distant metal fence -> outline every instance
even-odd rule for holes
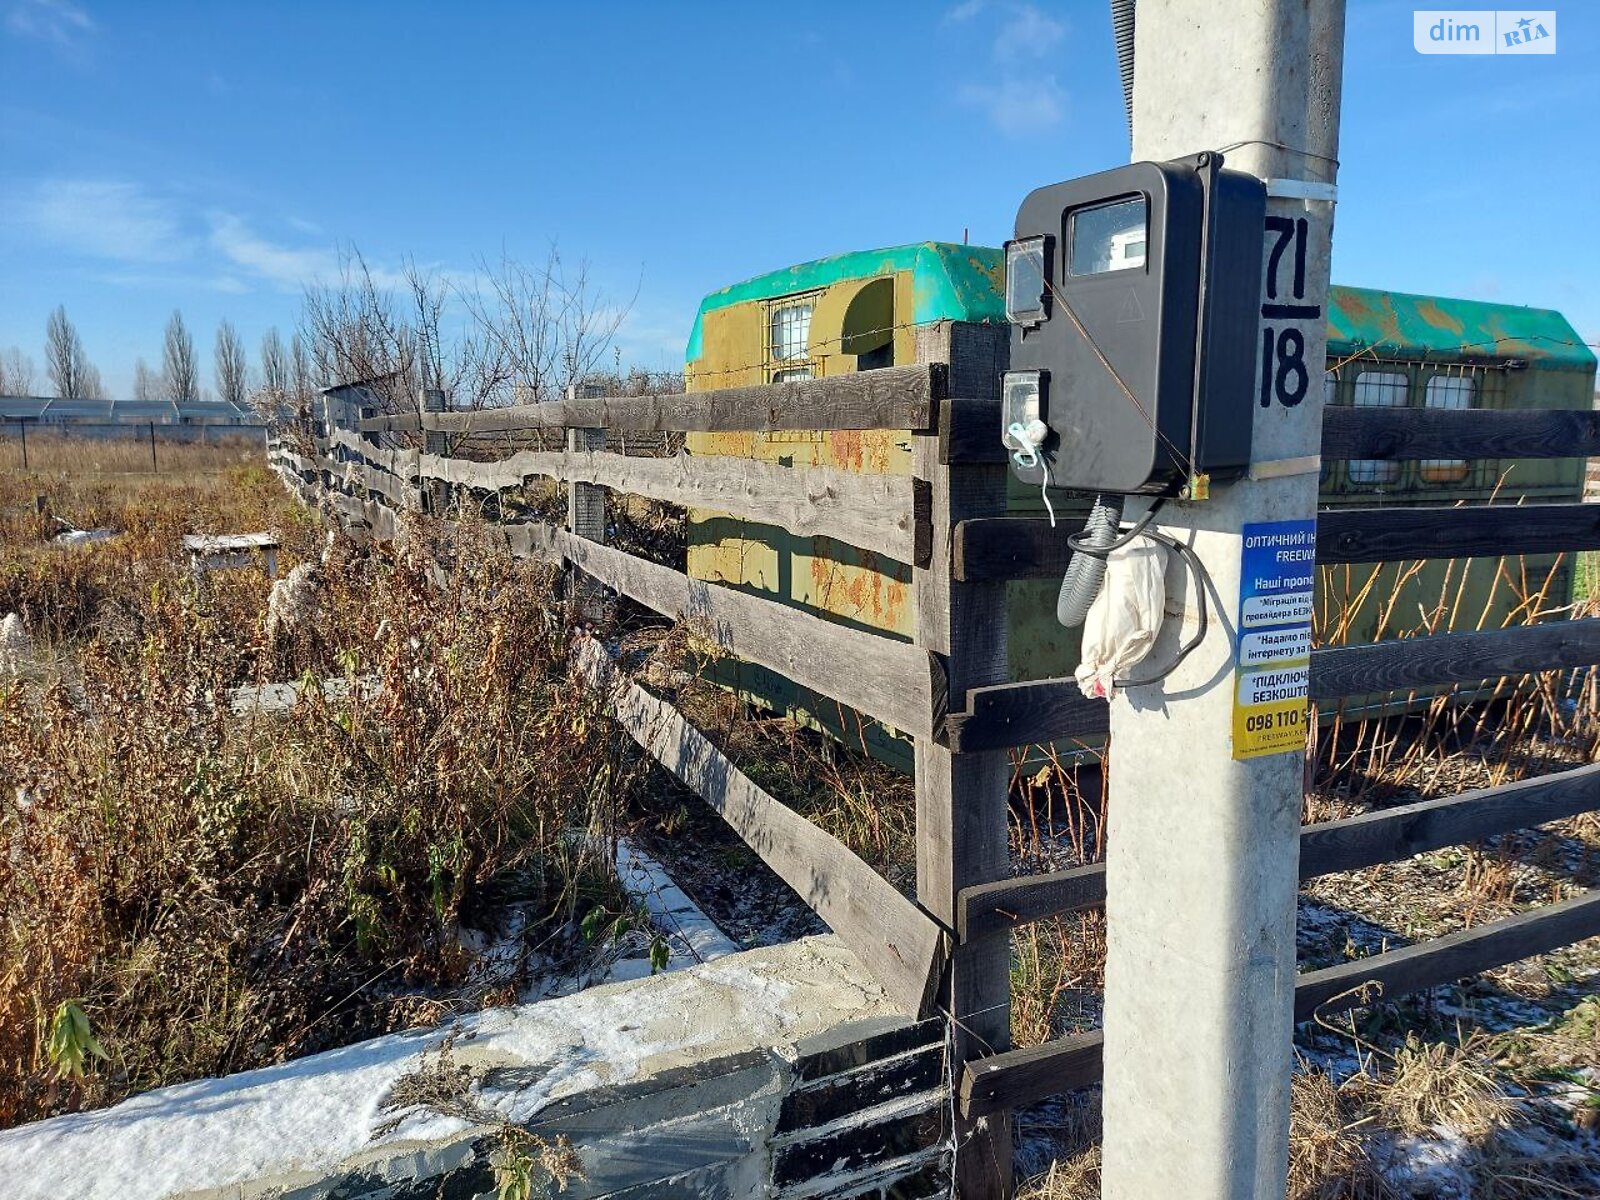
[[[158,472],[177,466],[170,453],[178,446],[214,446],[220,450],[232,447],[266,450],[266,431],[263,426],[210,423],[175,424],[152,421],[134,422],[47,422],[12,419],[0,421],[0,468],[31,470],[66,469],[99,473]],[[206,464],[187,454],[182,465],[203,470]],[[217,470],[227,465],[218,457]]]

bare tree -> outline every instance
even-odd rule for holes
[[[513,382],[511,396],[493,395],[494,402],[540,402],[562,398],[567,388],[597,371],[605,360],[638,292],[625,304],[614,306],[590,279],[588,262],[581,260],[569,269],[554,245],[541,266],[534,268],[504,254],[496,268],[483,264],[481,271],[488,281],[488,296],[477,286],[461,297],[483,332],[484,342],[505,359]]]
[[[163,355],[163,379],[167,398],[177,402],[193,402],[199,399],[200,388],[193,340],[184,323],[180,311],[175,309],[166,327]]]
[[[313,366],[312,358],[300,333],[296,331],[291,340],[290,367],[291,387],[296,421],[307,426],[311,419],[313,399],[317,390],[317,380]]]
[[[82,366],[80,395],[85,398],[109,398],[109,391],[104,387],[100,373],[94,365],[85,361]]]
[[[47,373],[57,396],[66,399],[95,397],[101,390],[98,374],[87,360],[81,340],[74,325],[66,315],[64,306],[59,306],[48,317],[46,331],[46,351]]]
[[[158,401],[163,398],[164,384],[160,375],[151,369],[147,362],[141,357],[136,360],[134,372],[133,397],[136,401]]]
[[[351,250],[342,256],[340,283],[308,288],[303,301],[301,326],[317,378],[328,384],[362,382],[387,412],[414,407],[413,393],[420,384],[416,333],[387,289],[380,286],[358,251]]]
[[[260,355],[263,389],[270,393],[287,398],[290,392],[290,363],[278,330],[276,326],[269,328],[263,336],[260,348]]]
[[[217,391],[223,402],[241,409],[246,405],[248,367],[246,353],[242,340],[230,322],[225,319],[218,325],[214,347],[214,375]]]
[[[586,263],[569,270],[553,246],[543,265],[531,267],[504,255],[496,269],[482,268],[484,282],[465,287],[408,262],[397,290],[382,287],[357,251],[345,255],[339,284],[307,290],[302,313],[302,331],[323,382],[361,382],[385,411],[413,410],[420,388],[440,389],[451,408],[476,408],[560,398],[566,388],[603,364],[630,305],[612,306],[590,279]]]
[[[27,396],[32,394],[35,383],[35,370],[33,360],[13,345],[0,358],[0,395]]]
[[[293,421],[296,408],[291,393],[290,362],[281,337],[276,327],[270,327],[262,339],[260,351],[261,357],[260,384],[249,392],[248,405],[270,426],[281,429]]]

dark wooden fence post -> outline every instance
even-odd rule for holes
[[[448,510],[451,498],[449,482],[432,478],[423,483],[422,492],[424,510],[434,516],[443,516]],[[422,436],[423,452],[430,455],[443,456],[449,454],[448,435],[441,431],[425,430]],[[421,391],[420,407],[423,412],[445,412],[445,392],[440,388],[426,388]]]
[[[597,543],[606,542],[606,510],[605,489],[599,485],[575,482],[568,482],[568,529],[575,535]],[[598,585],[575,567],[570,573],[571,597],[578,616],[583,620],[598,621],[605,617],[602,593]],[[590,450],[603,450],[606,445],[606,430],[602,428],[568,428],[566,436],[566,451],[571,455]],[[567,400],[575,398],[575,388],[568,387]]]
[[[999,465],[943,466],[936,434],[913,438],[913,474],[930,485],[931,564],[915,576],[918,642],[929,654],[938,714],[938,692],[946,691],[949,709],[963,708],[967,689],[1008,680],[1005,583],[964,583],[952,578],[952,528],[960,520],[1001,515],[1006,511],[1006,467]],[[1001,878],[1008,873],[1007,795],[1010,762],[1006,750],[956,754],[934,739],[916,739],[918,900],[948,928],[955,928],[960,889]],[[1009,1044],[1009,940],[1003,937],[954,946],[941,1000],[952,1023],[952,1078],[959,1079],[966,1060],[1005,1050]],[[1008,1113],[975,1120],[958,1119],[956,1130],[956,1194],[968,1200],[1011,1195],[1011,1137]],[[951,399],[940,414],[941,427],[948,423]]]

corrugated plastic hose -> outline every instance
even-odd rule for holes
[[[1056,610],[1059,623],[1069,629],[1082,625],[1094,600],[1099,593],[1106,570],[1105,554],[1094,554],[1095,549],[1108,550],[1118,538],[1125,500],[1123,495],[1097,496],[1083,531],[1073,539],[1074,544],[1084,548],[1075,552],[1070,560],[1059,591]]]
[[[1121,81],[1124,94],[1126,115],[1131,141],[1133,129],[1135,0],[1111,0],[1111,15]]]

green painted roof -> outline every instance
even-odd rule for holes
[[[922,323],[945,319],[976,322],[1004,320],[1002,289],[1003,252],[998,249],[938,242],[925,242],[896,247],[842,254],[773,271],[708,294],[698,308],[686,350],[686,362],[692,363],[701,355],[703,318],[708,312],[751,300],[762,300],[823,288],[841,281],[912,271],[913,281],[913,322]]]
[[[1595,371],[1596,357],[1561,314],[1551,310],[1335,285],[1332,291],[1329,313],[1329,354],[1342,357],[1371,349],[1380,356],[1437,359],[1515,358],[1562,369]]]
[[[1438,359],[1517,358],[1560,369],[1594,372],[1597,357],[1560,313],[1551,310],[1333,285],[1329,309],[1329,354],[1339,358],[1371,349],[1381,356]],[[706,313],[735,304],[823,288],[839,281],[912,270],[914,290],[914,323],[942,320],[1003,321],[1003,250],[994,248],[927,241],[891,248],[842,254],[773,271],[711,293],[701,303],[690,334],[685,360],[692,363],[701,353],[702,319]]]

